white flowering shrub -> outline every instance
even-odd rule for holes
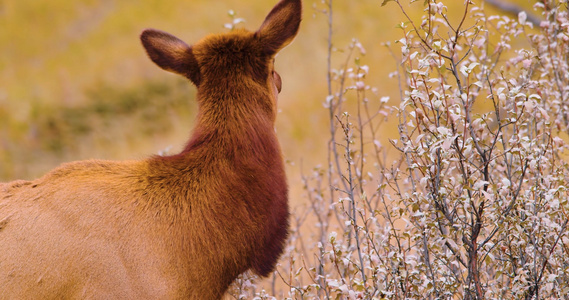
[[[356,39],[347,47],[345,64],[329,69],[329,95],[323,102],[331,117],[328,165],[314,168],[304,178],[307,205],[294,210],[290,244],[274,277],[263,282],[245,275],[234,286],[233,298],[245,299],[562,299],[569,293],[569,239],[567,227],[569,221],[567,145],[569,118],[569,18],[567,0],[540,0],[529,13],[542,17],[540,24],[529,23],[527,13],[521,11],[517,18],[487,15],[483,6],[465,0],[464,13],[458,22],[450,22],[444,1],[427,0],[412,5],[423,5],[425,13],[419,21],[409,18],[401,22],[402,39],[388,46],[401,67],[392,74],[399,80],[400,99],[388,99],[365,81],[369,68],[360,62],[365,50]],[[397,121],[399,137],[384,145],[381,138],[387,120]],[[408,16],[399,0],[383,0],[386,9],[400,9]],[[332,13],[331,2],[325,2],[327,15]]]

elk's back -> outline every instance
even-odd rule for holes
[[[19,181],[0,184],[0,275],[1,299],[6,296],[10,299],[75,298],[158,298],[166,296],[179,275],[170,267],[174,262],[167,255],[163,239],[159,233],[166,230],[149,215],[144,213],[142,192],[140,185],[144,171],[144,162],[118,162],[88,161],[65,164],[36,181]]]

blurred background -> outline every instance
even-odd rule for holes
[[[255,31],[278,0],[143,0],[0,0],[0,181],[36,178],[65,161],[88,159],[142,159],[156,153],[174,153],[181,150],[190,134],[197,108],[194,100],[195,88],[185,79],[161,70],[147,58],[138,38],[141,31],[150,27],[170,32],[190,44],[210,33],[229,31],[223,25],[232,21],[227,11],[234,10],[237,17],[245,19],[245,23],[236,26]],[[280,53],[275,65],[283,80],[283,90],[279,99],[279,112],[276,127],[287,162],[289,182],[295,196],[302,191],[300,171],[327,162],[327,142],[329,138],[329,113],[323,104],[327,97],[328,19],[321,11],[326,8],[322,1],[305,0],[303,21],[296,41]],[[377,101],[384,96],[391,96],[390,105],[399,105],[397,79],[388,75],[397,69],[397,64],[384,43],[390,42],[395,53],[400,52],[393,42],[401,38],[403,32],[395,26],[405,20],[398,6],[392,1],[381,7],[383,0],[334,0],[334,15],[332,68],[341,68],[346,58],[345,50],[354,37],[358,39],[367,53],[360,57],[362,65],[368,65],[370,69],[366,82],[378,89],[377,95],[370,94],[370,101]],[[384,127],[384,139],[398,137],[394,123]],[[452,10],[462,10],[463,0],[445,2],[452,18]],[[419,16],[423,11],[423,0],[409,6],[408,11]],[[520,6],[531,7],[532,0],[518,0]],[[302,200],[293,196],[293,202]]]

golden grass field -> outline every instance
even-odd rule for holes
[[[96,158],[101,159],[139,159],[162,151],[177,152],[189,136],[196,107],[193,100],[195,88],[184,79],[159,69],[147,58],[137,36],[144,29],[150,27],[170,32],[191,44],[207,34],[228,31],[222,25],[232,21],[227,12],[232,9],[247,22],[237,25],[255,31],[276,1],[255,0],[246,2],[237,0],[195,1],[40,0],[4,1],[0,2],[0,181],[35,178],[65,161]],[[321,1],[305,1],[303,21],[300,32],[295,42],[278,55],[276,66],[283,79],[283,90],[279,99],[280,112],[276,126],[289,168],[288,173],[294,202],[302,201],[300,179],[301,166],[307,169],[326,162],[329,121],[328,112],[323,106],[327,93],[327,18],[320,11],[325,8]],[[340,68],[346,58],[343,50],[354,37],[359,39],[367,53],[361,60],[370,67],[367,83],[378,88],[377,100],[383,96],[391,96],[391,105],[397,105],[399,92],[396,79],[387,76],[398,67],[384,44],[389,41],[397,54],[398,47],[392,43],[401,37],[401,30],[395,26],[405,19],[394,2],[382,7],[380,0],[336,1],[334,5],[333,45],[337,50],[332,57],[333,68]],[[422,0],[410,6],[408,11],[419,15],[423,12]],[[384,131],[385,140],[396,137],[395,123]],[[462,8],[462,1],[447,1],[450,10]]]

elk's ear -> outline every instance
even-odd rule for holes
[[[196,86],[199,85],[200,79],[200,73],[198,64],[192,51],[191,47],[181,40],[170,34],[165,32],[153,29],[148,29],[143,31],[140,37],[142,43],[150,59],[160,67],[165,70],[185,76],[193,82]]]
[[[301,0],[281,0],[272,10],[267,16],[265,20],[257,32],[257,34],[262,41],[265,52],[270,55],[273,55],[286,46],[294,39],[298,31],[301,20],[302,9]]]

